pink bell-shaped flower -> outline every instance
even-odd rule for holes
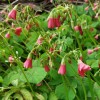
[[[48,28],[53,29],[55,26],[55,22],[54,18],[49,18],[48,21]]]
[[[16,11],[17,6],[16,6],[9,12],[8,17],[8,18],[16,20],[17,10]]]
[[[64,61],[64,58],[63,58],[60,66],[58,72],[58,74],[65,75],[66,73],[66,65]]]
[[[88,49],[87,52],[88,54],[92,54],[94,51],[95,50]]]
[[[80,60],[78,60],[78,72],[81,77],[84,77],[86,72],[92,69],[89,67],[91,66],[87,65]]]
[[[18,36],[20,36],[21,31],[22,33],[22,28],[21,27],[17,27],[15,30],[15,34]]]
[[[31,58],[27,58],[25,62],[24,63],[24,67],[27,68],[32,68],[32,59]]]
[[[60,27],[61,26],[60,17],[58,17],[54,19],[55,23],[56,28],[57,27]]]
[[[58,74],[65,75],[66,73],[66,65],[65,64],[61,64],[58,71]]]

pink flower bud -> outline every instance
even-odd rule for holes
[[[88,5],[85,9],[87,12],[89,10],[89,6]]]
[[[74,29],[75,31],[79,31],[79,26],[75,26]]]
[[[30,30],[32,26],[31,24],[28,24],[26,27],[27,30]]]
[[[5,34],[5,38],[9,38],[8,39],[10,38],[10,33],[6,33],[8,34]]]
[[[10,56],[8,59],[8,60],[10,63],[14,62],[14,60],[13,56]]]
[[[92,54],[93,52],[94,51],[89,49],[87,52],[88,54]]]
[[[49,50],[50,53],[53,53],[54,49],[54,48],[51,47]]]
[[[93,7],[92,11],[93,9],[93,11],[97,10],[98,6],[94,6],[96,7]]]
[[[94,3],[93,5],[95,8],[98,4],[99,3]]]
[[[37,44],[40,45],[43,43],[43,37],[39,36],[39,38],[37,40]]]
[[[98,13],[97,12],[95,18],[98,19],[99,15],[98,17]]]
[[[53,28],[55,27],[55,22],[54,18],[49,18],[48,23],[48,28],[52,29]]]
[[[44,67],[45,71],[48,72],[50,71],[50,69],[48,65],[47,65],[45,66]]]
[[[37,86],[41,86],[42,84],[42,82],[41,82],[37,84],[35,85]]]
[[[80,60],[78,60],[78,72],[81,77],[84,77],[86,72],[92,69],[89,67],[91,66],[87,65]]]
[[[32,68],[32,59],[31,58],[27,58],[25,62],[24,63],[24,67],[27,68]]]
[[[92,50],[97,51],[100,49],[97,47]]]
[[[21,31],[22,33],[22,28],[21,27],[17,27],[15,30],[15,34],[18,36],[20,36]]]
[[[94,37],[97,41],[99,39],[99,35],[98,34]]]
[[[85,3],[88,3],[88,0],[84,0]]]
[[[58,71],[58,74],[65,75],[66,73],[66,65],[65,64],[61,64]]]
[[[76,31],[79,31],[82,36],[83,34],[83,32],[81,26],[78,26],[78,25],[74,27],[75,32]]]
[[[17,11],[16,10],[16,6],[9,12],[8,17],[8,18],[16,20]]]

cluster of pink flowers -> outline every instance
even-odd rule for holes
[[[59,15],[57,18],[54,18],[52,17],[48,19],[48,28],[52,29],[56,27],[60,27],[61,26],[60,17]]]
[[[94,51],[98,51],[100,49],[97,47],[93,49],[88,49],[87,52],[87,54],[92,54]]]
[[[16,20],[17,12],[16,8],[18,7],[16,5],[8,14],[8,18],[11,19]],[[20,35],[22,31],[22,29],[23,28],[19,27],[16,28],[15,27],[14,24],[12,28],[15,28],[15,35],[16,34],[17,36],[21,36]],[[5,34],[5,38],[8,38],[9,40],[10,36],[10,33],[9,32]]]

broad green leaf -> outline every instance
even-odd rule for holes
[[[4,77],[3,85],[6,86],[10,84],[13,80],[19,79],[20,75],[21,74],[19,74],[15,71],[11,71],[13,72],[7,73],[9,74]]]
[[[64,84],[61,84],[57,86],[55,92],[55,93],[59,99],[61,99],[65,100],[66,98],[66,91],[65,90],[67,89],[64,88]],[[76,92],[76,90],[74,88],[75,94],[70,86],[69,88],[68,86],[68,96],[69,100],[74,100]],[[66,86],[67,86],[67,85],[66,84]]]
[[[94,68],[98,68],[99,66],[98,67],[99,61],[100,60],[96,60],[92,63],[91,67]]]
[[[35,67],[32,67],[34,68],[27,70],[29,71],[25,71],[25,74],[28,79],[29,82],[31,83],[35,83],[36,84],[41,82],[45,77],[47,73],[45,72],[44,68],[38,67],[39,66]],[[24,82],[27,82],[23,74],[20,75],[20,80]]]

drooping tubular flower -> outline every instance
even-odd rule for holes
[[[55,27],[60,27],[61,26],[60,17],[59,15],[58,17],[54,19],[55,21]]]
[[[80,60],[78,60],[78,74],[82,77],[84,77],[86,72],[92,69],[91,68],[89,65],[87,65]]]
[[[24,67],[27,68],[32,68],[32,59],[31,54],[29,54],[25,62],[24,63]]]
[[[78,25],[74,27],[75,32],[76,31],[79,31],[82,36],[83,34],[83,32],[81,26]]]
[[[93,53],[94,51],[95,50],[88,49],[87,51],[87,55],[88,53],[89,55]]]
[[[22,28],[21,27],[17,27],[15,30],[15,34],[18,36],[20,36],[21,31],[22,33]]]
[[[66,65],[63,58],[62,61],[58,71],[58,74],[65,75],[66,73]]]
[[[55,19],[53,18],[49,18],[48,21],[48,28],[53,29],[55,26]]]
[[[8,18],[16,20],[17,10],[16,11],[17,6],[17,4],[8,14]]]

